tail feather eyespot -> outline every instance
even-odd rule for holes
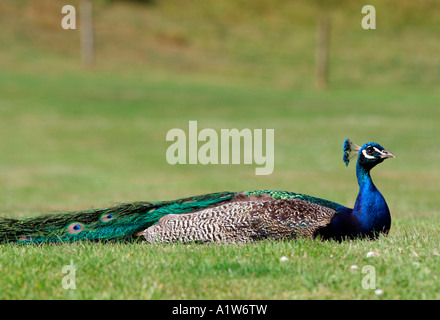
[[[107,222],[115,218],[115,215],[113,214],[103,214],[100,218],[101,221],[103,222]]]
[[[30,235],[24,235],[26,236],[22,236],[17,240],[22,241],[30,241],[32,240],[32,236]]]
[[[74,222],[75,223],[71,223],[67,228],[67,232],[70,234],[76,234],[82,232],[85,228],[82,224]]]

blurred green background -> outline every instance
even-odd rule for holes
[[[440,46],[439,35],[440,5],[439,1],[372,0],[365,3],[350,1],[312,1],[252,0],[218,1],[208,0],[94,1],[95,64],[90,68],[81,62],[80,37],[81,33],[79,1],[43,0],[1,0],[0,5],[0,207],[2,216],[23,216],[63,210],[73,210],[105,206],[125,201],[171,199],[205,192],[269,188],[307,193],[352,206],[358,191],[352,164],[347,170],[342,161],[342,142],[349,137],[359,145],[374,140],[396,154],[396,159],[387,161],[373,172],[376,183],[387,199],[394,217],[438,217],[440,114]],[[255,165],[169,165],[164,155],[170,143],[165,141],[166,132],[173,128],[187,129],[189,120],[197,120],[199,129],[246,128],[275,128],[275,170],[271,176],[255,176]],[[316,75],[317,20],[324,15],[330,19],[328,71],[328,89],[320,90],[315,87]],[[76,30],[63,30],[61,9],[65,4],[75,5],[78,16]],[[361,7],[367,4],[376,6],[377,30],[363,30]]]

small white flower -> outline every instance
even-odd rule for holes
[[[374,292],[375,295],[382,295],[384,293],[382,289],[376,289]]]
[[[286,256],[282,256],[279,260],[281,262],[285,262],[289,260]]]
[[[380,255],[380,253],[376,251],[369,251],[368,253],[367,251],[366,257],[368,258],[378,256]]]
[[[330,254],[330,258],[333,258],[334,257],[333,254]]]
[[[351,264],[350,269],[354,270],[358,270],[358,266],[356,265],[352,265]]]

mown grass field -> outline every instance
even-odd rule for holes
[[[353,205],[357,190],[353,165],[346,168],[342,161],[341,143],[347,135],[362,144],[366,139],[378,141],[394,152],[398,158],[386,162],[374,170],[374,180],[387,199],[393,215],[393,224],[390,236],[376,241],[353,241],[345,243],[311,241],[267,242],[242,246],[198,245],[94,244],[73,244],[54,246],[1,246],[1,298],[63,299],[72,298],[84,299],[101,298],[211,299],[370,298],[402,299],[439,298],[439,261],[438,168],[435,164],[440,152],[434,146],[439,136],[435,105],[439,98],[435,95],[399,93],[404,97],[398,104],[386,94],[357,92],[311,93],[218,86],[197,83],[161,82],[128,78],[121,80],[73,74],[64,79],[41,78],[30,75],[10,74],[2,84],[2,122],[1,192],[2,216],[21,216],[105,206],[134,200],[169,199],[195,194],[225,190],[270,189],[293,190],[316,195],[349,205]],[[198,119],[200,127],[225,128],[275,128],[275,172],[269,176],[255,176],[253,165],[169,165],[165,160],[167,130],[176,127],[186,128],[191,119]],[[378,288],[385,292],[380,296],[362,288],[362,268],[366,265],[375,266]],[[71,291],[62,289],[62,267],[72,262],[77,267],[77,289]],[[368,111],[346,113],[349,104]],[[378,251],[380,256],[366,258],[368,251]],[[100,82],[98,92],[89,84]],[[257,107],[263,111],[257,116],[253,111]],[[282,256],[289,258],[288,262],[279,262]],[[73,84],[76,88],[74,95],[69,89]]]
[[[210,27],[207,16],[188,5],[191,19],[173,20],[179,12],[172,4],[151,8],[145,26],[137,4],[118,5],[120,12],[104,6],[99,17],[115,21],[134,15],[134,23],[120,28],[114,36],[120,39],[151,24],[158,28],[159,35],[146,33],[157,43],[145,48],[133,43],[133,52],[110,44],[110,35],[101,32],[100,59],[94,70],[84,70],[75,57],[74,45],[61,36],[50,15],[39,16],[24,1],[0,6],[15,14],[21,6],[26,9],[15,26],[8,15],[4,20],[0,41],[8,50],[0,50],[0,215],[19,217],[62,211],[85,209],[138,200],[163,200],[198,194],[227,190],[275,189],[302,192],[352,206],[358,190],[352,163],[347,169],[342,161],[342,143],[346,137],[359,144],[375,140],[397,156],[374,169],[372,178],[387,200],[393,217],[391,234],[376,241],[357,240],[342,243],[304,240],[235,245],[168,245],[79,243],[50,246],[0,245],[0,299],[440,299],[440,249],[439,180],[440,101],[437,50],[428,18],[419,30],[405,27],[407,32],[398,33],[399,20],[383,24],[389,29],[373,38],[354,32],[347,34],[353,45],[349,54],[342,46],[335,50],[331,87],[326,92],[313,89],[313,64],[306,48],[313,47],[311,18],[296,22],[305,26],[290,45],[271,35],[281,35],[287,23],[270,24],[277,19],[270,15],[258,28],[252,28],[263,8],[250,13],[227,34],[224,17],[214,14],[210,16],[217,31],[212,39],[197,28],[196,17]],[[271,176],[255,176],[255,165],[168,165],[165,156],[169,143],[164,139],[168,130],[179,127],[187,132],[189,120],[197,120],[199,128],[275,129],[275,170]],[[72,264],[76,267],[76,290],[66,290],[62,288],[63,267]],[[376,273],[376,289],[363,289],[364,266],[373,266]],[[273,58],[264,43],[264,38],[281,44]],[[372,45],[387,46],[370,60],[364,59]],[[299,56],[293,61],[282,56],[290,50]],[[342,31],[347,20],[337,20],[336,30]],[[400,49],[416,50],[409,59]],[[334,41],[343,45],[344,35],[335,35]],[[304,11],[311,15],[312,9],[302,2]],[[366,257],[369,251],[377,252],[374,257]],[[41,24],[32,25],[37,15]],[[368,81],[361,77],[370,71]],[[409,15],[414,24],[420,21]]]

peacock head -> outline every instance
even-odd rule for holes
[[[393,154],[377,143],[371,142],[365,144],[361,147],[355,144],[348,139],[347,138],[344,142],[343,152],[344,151],[343,159],[347,166],[348,166],[350,159],[358,155],[358,165],[365,168],[369,170],[386,159],[389,158],[395,158],[394,154]]]

